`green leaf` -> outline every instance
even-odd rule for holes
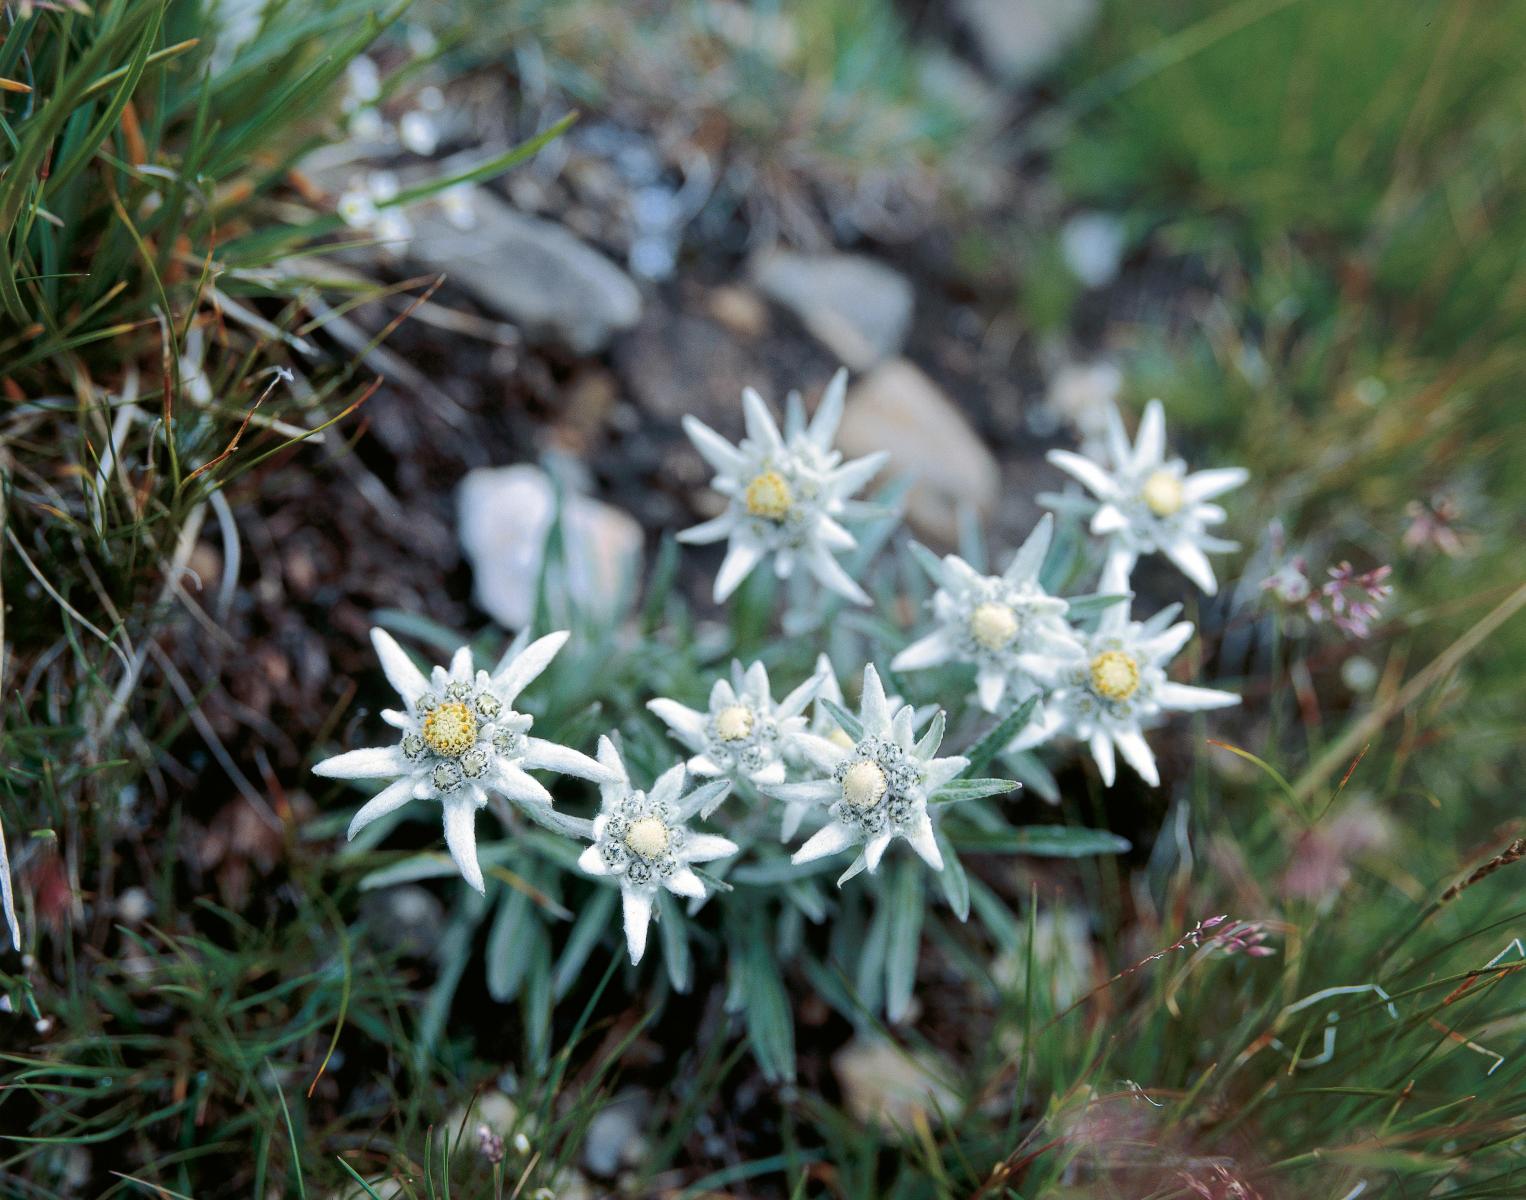
[[[907,548],[918,565],[935,584],[941,586],[943,582],[943,568],[941,560],[931,550],[915,540],[907,542]]]
[[[692,956],[690,950],[685,917],[680,907],[669,892],[662,890],[657,893],[659,915],[658,926],[667,973],[674,990],[680,994],[687,993],[692,985]]]
[[[585,902],[555,968],[552,978],[552,993],[557,1000],[564,997],[576,981],[590,954],[610,925],[618,892],[616,888],[602,886],[596,888]]]
[[[969,763],[966,769],[971,775],[980,772],[1027,726],[1040,700],[1038,694],[1029,697],[1017,706],[1012,713],[999,722],[966,753]]]
[[[731,939],[731,957],[737,971],[737,993],[741,1002],[750,1046],[762,1072],[771,1081],[792,1081],[795,1076],[795,1045],[792,1015],[789,999],[779,974],[763,908],[752,907],[738,923],[740,936]]]
[[[895,865],[889,895],[889,931],[886,961],[886,1017],[892,1023],[899,1023],[909,1011],[914,993],[924,911],[923,887],[920,860],[905,858]]]
[[[952,844],[939,825],[934,825],[934,831],[936,840],[944,862],[944,868],[938,875],[939,882],[950,908],[961,922],[967,921],[970,907],[970,890],[968,876]]]
[[[1040,758],[1029,750],[1004,752],[1002,760],[1015,777],[1027,787],[1032,788],[1045,802],[1058,803],[1060,794],[1058,782]]]
[[[952,840],[958,848],[967,852],[988,853],[1014,853],[1038,856],[1074,858],[1095,855],[1124,853],[1132,847],[1127,839],[1108,831],[1055,825],[1022,827],[1003,831],[973,831],[953,835]]]
[[[524,947],[527,923],[532,919],[532,905],[529,897],[518,889],[502,888],[503,894],[489,932],[485,960],[486,983],[490,996],[499,1003],[509,1003],[519,990],[529,960]]]
[[[859,719],[835,702],[824,697],[818,697],[816,702],[824,707],[843,731],[856,742],[864,736],[863,726]]]
[[[1129,594],[1117,593],[1112,594],[1094,593],[1067,599],[1067,616],[1074,618],[1093,615],[1101,612],[1106,609],[1130,599]]]
[[[929,803],[940,804],[956,803],[1010,792],[1021,786],[1014,781],[994,778],[980,778],[978,779],[955,779],[941,786],[929,798]]]

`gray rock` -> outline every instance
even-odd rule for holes
[[[905,1051],[886,1039],[858,1035],[833,1055],[832,1066],[841,1086],[846,1108],[861,1122],[877,1126],[885,1133],[895,1135],[914,1129],[920,1120],[936,1120],[939,1113],[957,1112],[959,1098],[943,1080],[952,1077],[950,1064],[938,1058],[932,1051]]]
[[[637,286],[620,267],[558,223],[526,216],[484,189],[474,196],[476,223],[469,231],[457,227],[430,206],[409,211],[417,226],[409,254],[471,292],[485,306],[517,323],[530,338],[558,342],[579,354],[602,351],[616,333],[635,326],[641,314],[641,297]]]
[[[914,295],[911,283],[890,267],[866,256],[843,254],[810,255],[775,250],[754,260],[752,274],[755,285],[773,300],[794,312],[811,333],[851,368],[864,371],[899,352],[913,316]]]
[[[650,1100],[643,1093],[627,1093],[611,1101],[594,1116],[589,1123],[582,1150],[583,1167],[592,1175],[607,1178],[612,1176],[622,1167],[630,1166],[639,1161],[644,1149],[641,1127]]]
[[[967,507],[984,517],[992,513],[1000,492],[999,464],[952,401],[921,370],[905,360],[894,359],[877,368],[851,387],[837,444],[849,458],[884,448],[892,457],[882,476],[908,475],[916,481],[907,498],[906,518],[922,536],[949,547],[957,541],[960,510]]]
[[[474,601],[500,624],[516,631],[532,618],[547,538],[556,511],[557,493],[550,476],[537,466],[520,465],[503,468],[479,468],[468,472],[457,493],[460,541],[474,571]],[[579,611],[602,619],[615,619],[632,597],[642,555],[643,535],[639,524],[622,509],[564,490],[562,517],[566,570],[546,580],[548,595],[554,605],[573,604]]]
[[[957,8],[989,70],[1010,82],[1022,82],[1037,78],[1088,31],[1100,12],[1100,0],[957,0]]]

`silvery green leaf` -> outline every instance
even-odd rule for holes
[[[970,762],[966,769],[970,774],[983,770],[1021,730],[1027,726],[1040,700],[1040,696],[1036,694],[1027,698],[977,742],[965,755]]]
[[[886,962],[886,1018],[892,1023],[898,1023],[908,1014],[914,992],[923,918],[923,885],[920,867],[908,858],[896,863],[889,893],[889,927]]]
[[[663,890],[658,892],[658,929],[662,946],[665,967],[674,990],[681,994],[689,992],[692,982],[692,960],[687,933],[687,924],[678,904],[670,893]]]
[[[955,845],[966,852],[1023,854],[1051,857],[1085,857],[1094,855],[1123,853],[1130,849],[1130,841],[1108,831],[1055,825],[1022,827],[1000,832],[969,832],[952,836]]]
[[[610,926],[618,892],[614,887],[595,888],[584,903],[556,965],[551,980],[553,998],[560,1000],[571,989],[592,951]]]
[[[789,999],[779,974],[772,939],[768,934],[764,911],[755,907],[745,915],[731,941],[731,955],[736,968],[744,1020],[753,1054],[765,1076],[772,1081],[792,1081],[795,1074],[795,1047],[793,1023]]]
[[[1030,750],[1018,751],[1007,751],[1002,756],[1002,760],[1016,778],[1027,787],[1031,787],[1042,799],[1051,804],[1058,803],[1060,797],[1058,782],[1040,758]]]
[[[928,800],[933,804],[949,804],[1011,792],[1021,786],[1015,781],[991,778],[959,779],[953,780],[939,788]]]
[[[816,702],[822,705],[844,732],[856,742],[863,737],[863,727],[860,720],[840,705],[833,701],[824,697],[818,697]]]
[[[0,826],[0,903],[14,949],[19,952],[21,948],[21,934],[16,912],[8,855],[3,826]]]
[[[859,999],[869,1014],[877,1013],[882,1007],[884,995],[885,965],[888,954],[889,932],[889,906],[885,901],[885,893],[881,889],[880,898],[862,942],[855,979]]]
[[[1093,615],[1131,598],[1132,593],[1094,593],[1067,599],[1067,615],[1072,618]]]
[[[488,991],[492,998],[499,1003],[509,1003],[518,992],[528,963],[528,958],[521,949],[527,923],[533,919],[531,901],[525,893],[517,889],[504,889],[487,939],[485,968]]]
[[[942,586],[944,579],[942,561],[930,550],[919,542],[912,540],[907,543],[908,550],[915,561],[935,584]]]
[[[531,941],[525,952],[529,963],[522,995],[522,1011],[529,1058],[537,1067],[544,1067],[550,1057],[551,1027],[553,1001],[551,982],[551,949],[549,937],[543,927],[533,924]]]
[[[921,739],[916,743],[915,752],[917,756],[925,759],[933,756],[941,745],[944,736],[946,724],[946,716],[943,710],[939,709]]]
[[[944,863],[944,868],[938,875],[939,882],[950,908],[962,923],[968,919],[970,904],[970,889],[967,874],[952,845],[939,825],[934,825],[934,832]]]

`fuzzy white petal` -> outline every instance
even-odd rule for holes
[[[739,450],[699,419],[691,415],[686,415],[682,423],[684,431],[700,454],[717,474],[738,477],[746,468],[747,460]]]
[[[370,635],[372,643],[388,681],[410,708],[428,688],[428,682],[425,676],[391,636],[381,628],[373,628]]]
[[[744,420],[748,438],[769,455],[783,455],[785,448],[779,429],[766,404],[753,388],[745,388],[743,395]]]
[[[550,806],[553,802],[551,794],[541,783],[513,764],[505,764],[499,770],[498,789],[509,799],[522,804]]]
[[[1184,501],[1189,504],[1197,504],[1243,485],[1249,479],[1249,472],[1243,468],[1233,467],[1206,470],[1192,473],[1185,477],[1182,484]]]
[[[1146,406],[1138,430],[1133,453],[1133,467],[1136,472],[1142,472],[1150,468],[1157,467],[1162,463],[1165,452],[1165,427],[1163,406],[1159,400],[1153,398]]]
[[[870,603],[869,597],[857,583],[851,578],[825,545],[818,543],[813,545],[807,557],[807,566],[820,582],[831,590],[858,604],[865,605]]]
[[[405,777],[394,782],[369,800],[357,811],[348,827],[347,839],[353,839],[358,832],[376,820],[392,812],[413,799],[412,779]]]
[[[545,769],[597,782],[603,782],[609,779],[608,771],[594,760],[582,753],[556,743],[534,737],[528,737],[521,765],[529,769]]]
[[[857,832],[842,822],[834,821],[826,825],[805,842],[791,857],[792,863],[799,865],[838,853],[857,843],[859,839]]]
[[[907,842],[918,855],[931,867],[935,870],[941,871],[944,866],[944,861],[929,817],[923,812],[913,826],[905,835]]]
[[[1052,541],[1054,522],[1052,513],[1044,513],[1016,553],[1003,575],[1007,582],[1015,584],[1037,580]]]
[[[542,673],[555,657],[570,636],[569,631],[557,631],[538,639],[529,645],[497,673],[493,680],[494,687],[503,703],[512,704],[525,687]]]
[[[674,873],[664,881],[664,886],[675,894],[694,899],[703,899],[707,893],[705,886],[698,876],[688,867],[683,867]]]
[[[711,834],[699,833],[690,833],[685,845],[684,856],[690,862],[705,862],[734,855],[739,851],[737,844],[726,838]]]
[[[630,958],[633,964],[638,964],[644,954],[653,902],[651,893],[627,887],[622,889],[623,920]]]
[[[705,717],[697,711],[668,698],[657,698],[648,702],[647,708],[662,721],[679,738],[693,749],[697,749],[705,743]]]
[[[610,872],[599,846],[595,844],[584,848],[577,861],[578,867],[586,873],[597,876],[607,876]]]
[[[476,802],[472,797],[457,795],[443,800],[443,821],[446,844],[463,877],[469,885],[485,894],[485,883],[477,857],[475,835]]]
[[[732,540],[715,580],[713,596],[716,603],[724,603],[751,572],[763,556],[763,548],[749,536],[738,536]]]
[[[888,830],[884,830],[870,838],[865,846],[864,853],[867,869],[871,874],[876,872],[886,850],[889,846],[893,838],[893,834]]]
[[[818,449],[825,452],[830,450],[842,418],[848,375],[846,368],[840,368],[834,375],[824,391],[821,401],[808,427],[808,436]]]
[[[1119,488],[1112,476],[1103,468],[1084,456],[1064,450],[1052,450],[1045,456],[1050,463],[1071,475],[1102,500],[1113,500],[1119,496]]]
[[[1105,733],[1100,731],[1093,734],[1089,741],[1090,749],[1105,786],[1111,787],[1115,780],[1115,758],[1113,740]]]
[[[378,779],[392,777],[410,771],[410,765],[396,746],[358,749],[325,759],[314,765],[312,769],[315,774],[328,778],[353,779]]]
[[[681,531],[676,536],[677,541],[687,544],[709,544],[727,539],[737,527],[737,517],[729,510],[727,513]]]
[[[896,655],[891,664],[892,671],[914,671],[938,666],[948,661],[954,655],[954,648],[945,630],[939,629],[912,643]]]
[[[1241,703],[1241,697],[1230,692],[1169,682],[1158,685],[1155,696],[1162,708],[1173,711],[1200,711],[1228,707]]]

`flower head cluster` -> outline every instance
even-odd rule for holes
[[[1295,555],[1260,583],[1263,590],[1284,606],[1315,624],[1328,623],[1348,638],[1361,639],[1370,636],[1373,622],[1378,619],[1393,590],[1388,580],[1392,567],[1385,564],[1365,572],[1357,572],[1347,560],[1327,569],[1327,580],[1317,588],[1310,577],[1307,560]]]
[[[1128,576],[1139,556],[1161,552],[1206,593],[1215,594],[1218,585],[1206,553],[1234,550],[1238,544],[1211,535],[1207,529],[1226,520],[1226,512],[1210,500],[1243,484],[1249,476],[1243,468],[1223,468],[1189,473],[1183,460],[1166,458],[1164,415],[1159,400],[1152,400],[1145,409],[1135,441],[1130,443],[1116,408],[1109,406],[1105,461],[1099,461],[1065,450],[1050,450],[1047,459],[1082,483],[1096,498],[1083,506],[1091,513],[1091,532],[1108,540],[1108,561]]]
[[[1050,690],[1042,716],[1017,736],[1011,748],[1026,750],[1062,732],[1087,742],[1105,784],[1111,787],[1115,777],[1115,749],[1152,787],[1160,782],[1155,760],[1142,731],[1162,713],[1213,709],[1240,703],[1233,693],[1175,683],[1167,679],[1165,667],[1185,645],[1195,629],[1190,622],[1171,623],[1180,606],[1170,606],[1146,622],[1131,621],[1127,600],[1104,609],[1095,632],[1080,635],[1074,650],[1058,653],[1036,653],[1023,656],[1023,668]],[[1128,582],[1116,561],[1105,572],[1101,590],[1108,593],[1126,591]]]
[[[552,794],[527,771],[540,768],[602,781],[609,773],[586,755],[530,735],[534,718],[513,708],[522,690],[545,670],[570,635],[565,632],[552,633],[522,648],[515,644],[493,672],[474,670],[471,650],[464,646],[454,654],[449,670],[436,665],[427,678],[388,633],[373,628],[371,638],[387,678],[403,701],[404,709],[384,711],[382,718],[402,735],[396,745],[351,751],[316,763],[314,773],[329,778],[394,780],[356,813],[347,832],[350,839],[369,824],[416,798],[441,802],[446,843],[465,880],[480,892],[485,886],[476,851],[475,813],[486,804],[489,791],[500,794],[540,820],[552,809]]]
[[[934,758],[942,737],[941,720],[918,741],[911,706],[891,708],[876,668],[868,664],[864,671],[858,737],[847,746],[826,739],[811,743],[809,750],[817,778],[770,788],[770,793],[784,802],[826,806],[830,820],[794,853],[792,862],[805,863],[860,845],[862,850],[839,883],[864,870],[875,871],[892,840],[901,836],[928,865],[939,871],[944,865],[927,807],[928,799],[969,765],[965,757]]]
[[[712,687],[707,711],[700,712],[667,698],[655,698],[646,706],[667,725],[675,737],[694,753],[687,766],[697,776],[725,775],[759,784],[782,783],[787,775],[785,758],[806,735],[806,718],[802,715],[822,682],[819,673],[799,686],[778,703],[772,699],[769,679],[763,663],[753,663],[744,673],[739,663],[732,663],[732,679],[718,679]]]
[[[728,499],[725,513],[679,534],[679,540],[699,544],[728,540],[728,549],[714,584],[715,601],[724,602],[763,559],[772,555],[775,573],[783,579],[801,564],[826,587],[857,603],[868,604],[868,597],[840,564],[834,554],[855,548],[856,540],[839,522],[854,495],[875,475],[888,456],[880,452],[845,463],[832,445],[843,414],[847,373],[841,370],[833,377],[809,426],[804,423],[798,403],[792,403],[786,433],[782,433],[761,397],[749,387],[743,397],[746,437],[735,447],[694,416],[685,416],[683,428],[716,474],[711,485]]]
[[[706,886],[690,866],[738,853],[738,845],[723,837],[689,830],[688,823],[695,815],[707,814],[725,798],[731,783],[714,780],[686,793],[687,771],[681,763],[662,774],[649,792],[633,788],[620,755],[608,737],[601,737],[596,755],[607,777],[600,785],[601,809],[591,828],[592,844],[578,857],[579,868],[592,875],[614,877],[622,892],[624,925],[631,962],[638,963],[643,955],[654,902],[660,889],[695,900],[706,896]]]
[[[996,712],[1009,692],[1020,700],[1040,689],[1021,664],[1023,654],[1036,652],[1063,653],[1079,645],[1065,618],[1067,601],[1048,595],[1037,580],[1052,538],[1053,517],[1045,514],[1002,575],[983,576],[955,554],[938,561],[927,555],[923,565],[938,587],[930,601],[937,628],[899,653],[890,666],[897,671],[922,670],[954,660],[973,664],[976,669],[976,687],[980,704],[987,712]]]

